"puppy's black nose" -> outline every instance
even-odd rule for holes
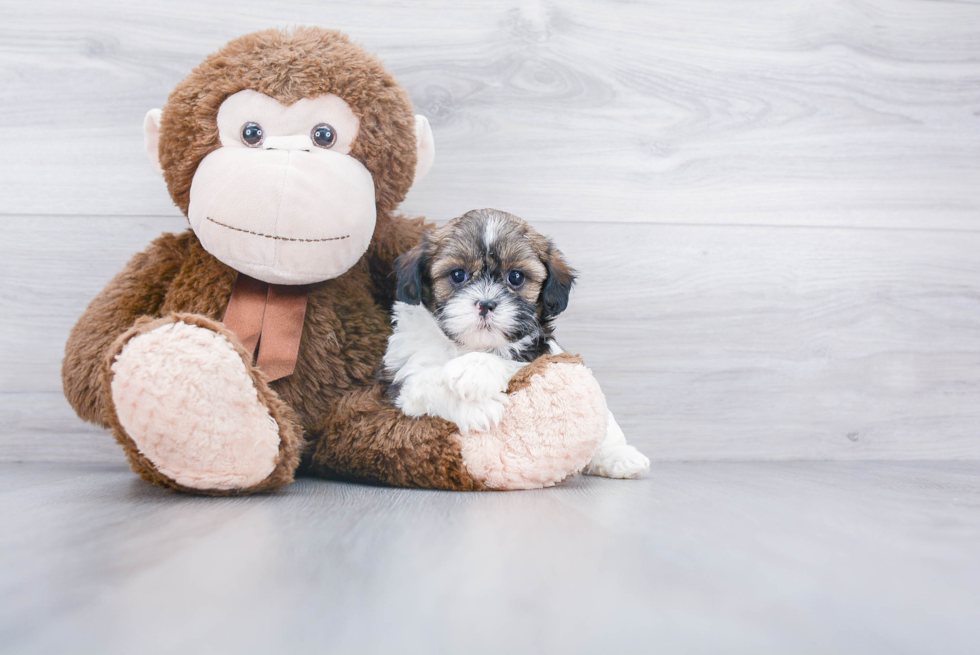
[[[481,317],[484,317],[497,306],[497,302],[490,300],[478,301],[478,305],[480,312]]]

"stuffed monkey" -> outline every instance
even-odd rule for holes
[[[236,39],[208,58],[177,86],[163,110],[150,111],[144,125],[149,154],[191,227],[181,234],[164,234],[135,256],[91,303],[70,334],[62,369],[66,398],[82,419],[110,428],[137,473],[150,482],[177,491],[221,496],[271,490],[291,482],[297,472],[390,485],[462,490],[529,488],[551,485],[587,465],[607,429],[605,401],[591,373],[573,356],[542,357],[521,371],[511,383],[503,422],[490,431],[460,434],[455,425],[439,418],[409,418],[386,402],[375,376],[391,330],[389,312],[395,296],[394,258],[420,242],[423,222],[393,213],[413,183],[433,163],[432,133],[425,118],[413,116],[411,99],[374,57],[336,31],[303,28],[260,32]]]

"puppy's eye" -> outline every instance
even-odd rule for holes
[[[467,276],[466,271],[462,269],[455,269],[449,274],[451,281],[455,284],[461,284],[466,280]]]
[[[514,270],[509,273],[507,280],[510,285],[515,288],[522,286],[525,280],[524,274],[520,271]]]
[[[249,147],[258,147],[264,141],[264,131],[259,124],[252,122],[248,122],[243,125],[241,132],[241,139],[243,143]]]
[[[311,132],[311,138],[314,144],[321,148],[329,149],[335,144],[337,137],[336,132],[333,127],[326,123],[322,123],[315,126]]]

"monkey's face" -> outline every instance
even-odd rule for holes
[[[390,213],[432,163],[434,149],[427,119],[412,114],[412,101],[378,60],[337,31],[302,27],[289,30],[267,30],[237,38],[209,57],[178,84],[164,110],[150,110],[144,123],[145,144],[152,160],[163,175],[175,204],[185,213],[204,248],[227,265],[268,283],[307,284],[338,277],[355,265],[369,246],[378,220],[393,220]]]
[[[218,109],[217,120],[221,147],[207,155],[198,166],[191,185],[188,218],[203,246],[222,262],[257,279],[276,284],[306,284],[336,277],[350,269],[367,249],[376,223],[375,189],[372,176],[360,161],[350,156],[351,145],[359,130],[359,121],[345,101],[334,95],[302,99],[288,106],[253,90],[243,90],[227,98]]]

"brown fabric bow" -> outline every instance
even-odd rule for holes
[[[254,355],[257,345],[259,350],[254,364],[267,375],[271,381],[291,375],[295,369],[305,317],[309,287],[305,285],[282,285],[270,284],[239,273],[231,298],[223,318],[223,323],[237,335],[247,350]]]

